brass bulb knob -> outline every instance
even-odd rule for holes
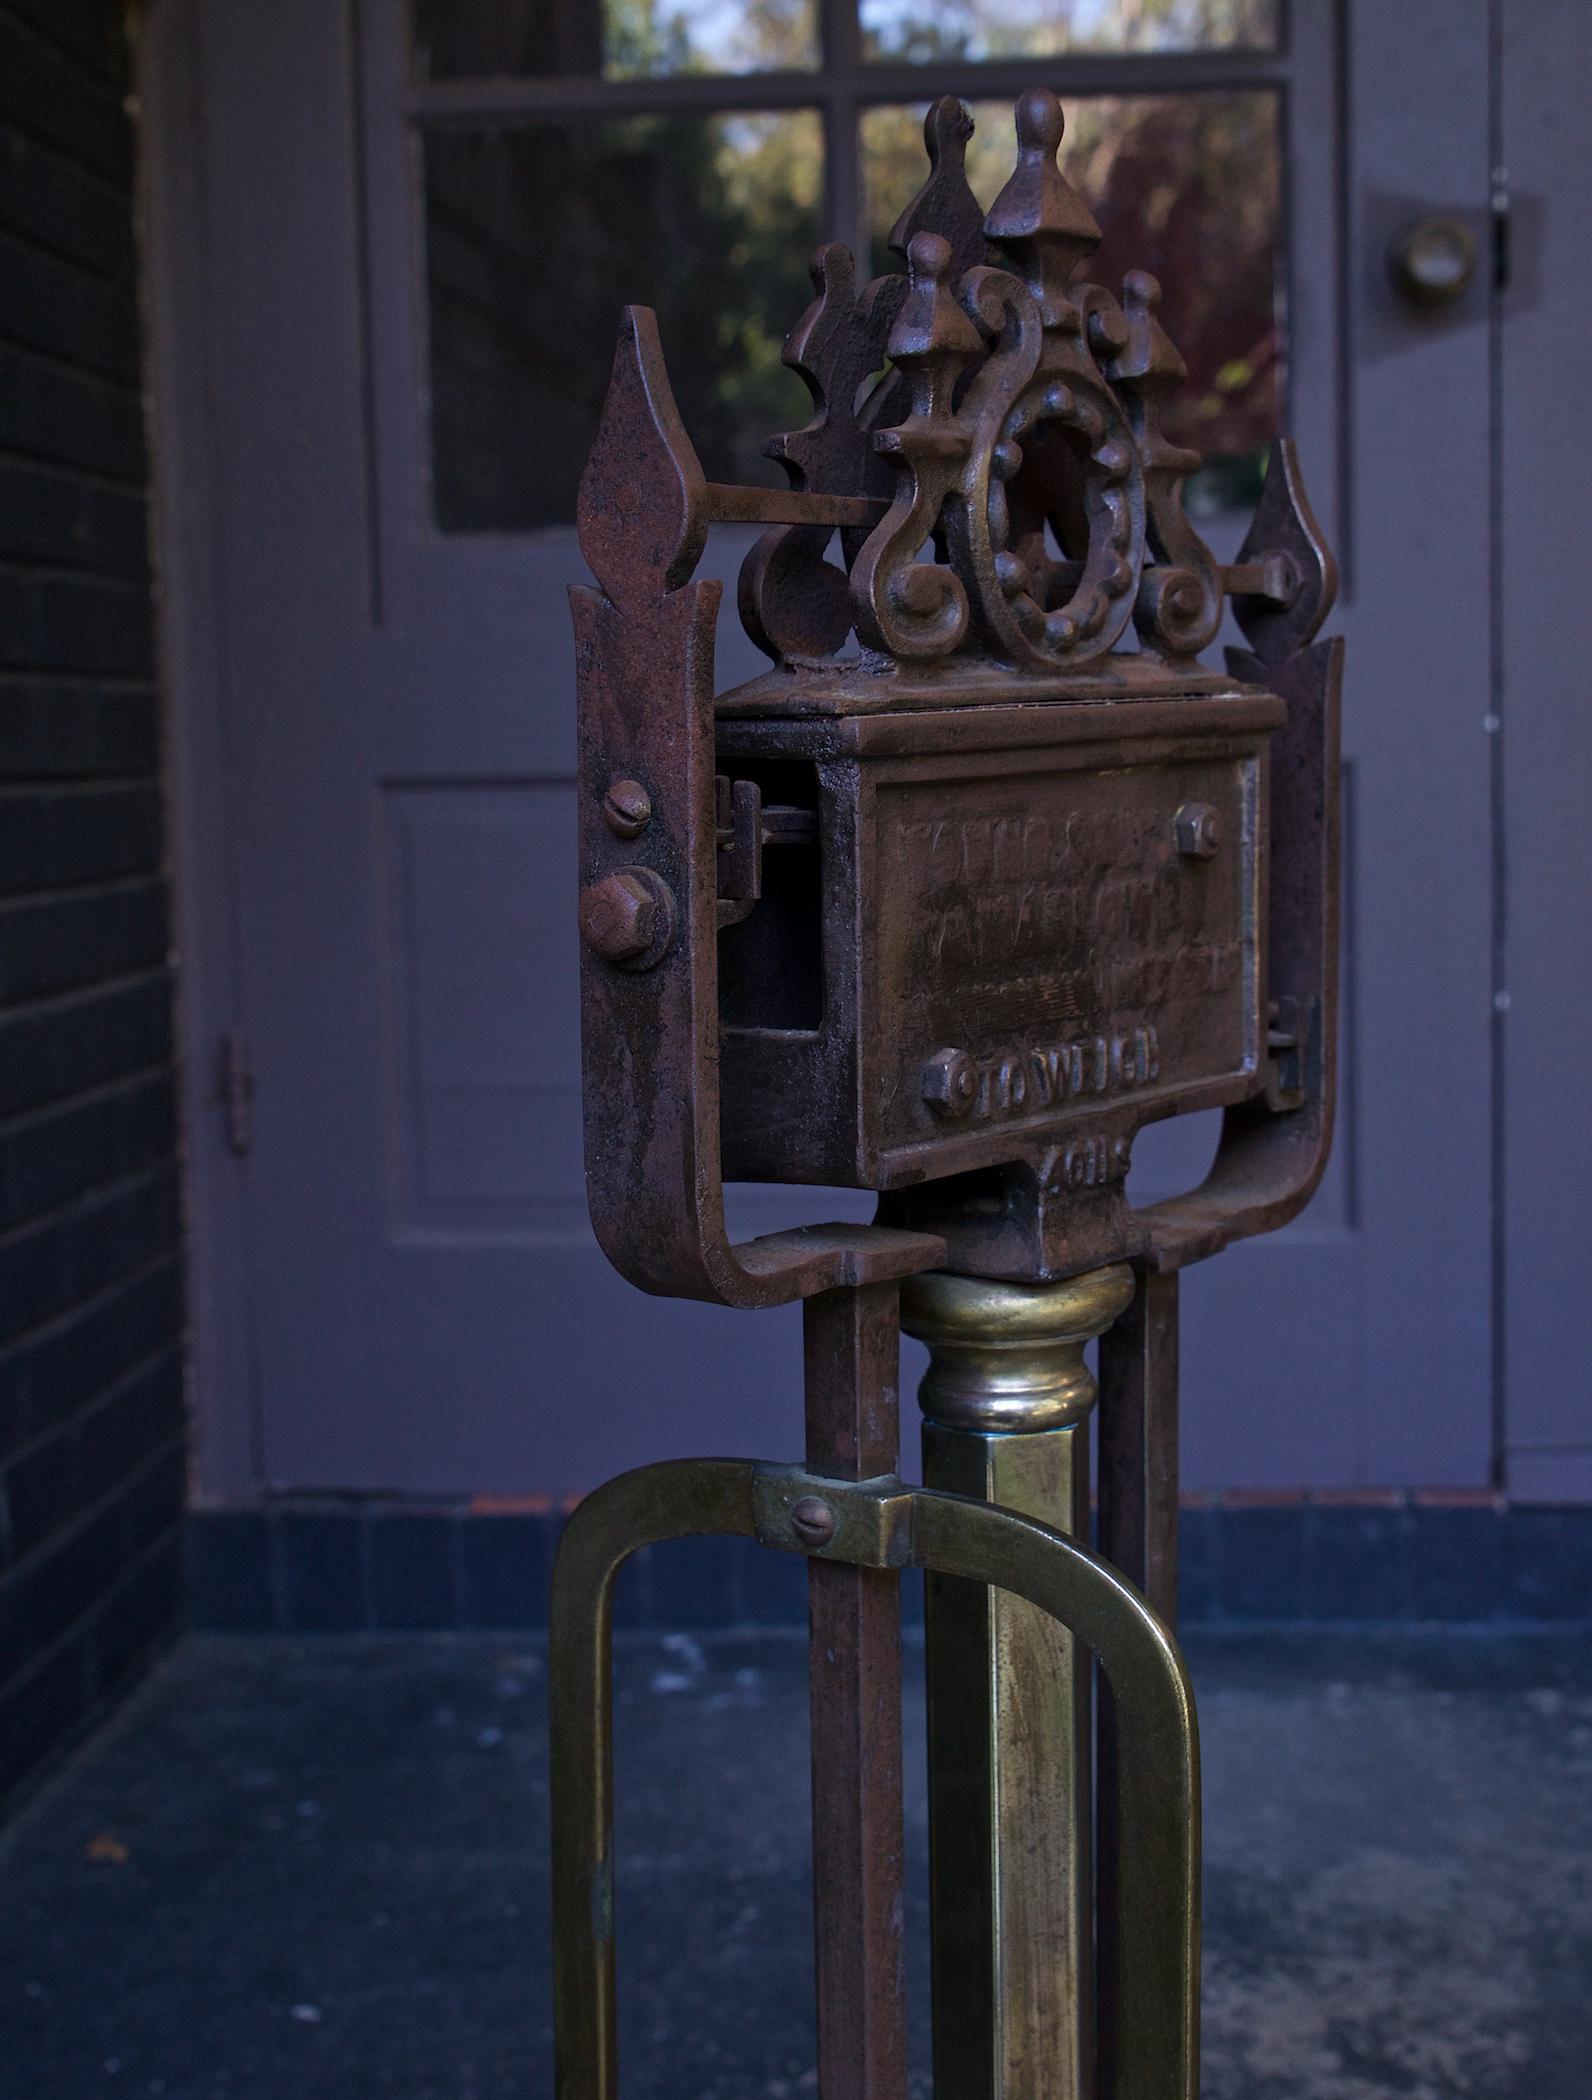
[[[930,1346],[930,1364],[918,1394],[926,1416],[943,1427],[993,1431],[1049,1430],[1085,1418],[1095,1403],[1097,1385],[1082,1356],[1086,1343],[1107,1329],[1132,1301],[1135,1285],[1130,1266],[1117,1263],[1076,1277],[1040,1284],[1017,1284],[936,1272],[907,1279],[901,1290],[902,1329]]]

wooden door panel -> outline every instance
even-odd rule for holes
[[[452,780],[388,783],[382,796],[385,999],[389,1020],[387,1113],[393,1235],[408,1242],[585,1240],[586,1211],[580,1135],[579,1018],[575,971],[575,821],[572,786],[566,781]]]
[[[421,213],[399,0],[287,0],[268,10],[178,0],[205,125],[187,137],[203,194],[158,235],[192,253],[214,406],[203,446],[216,531],[213,593],[191,586],[178,617],[219,636],[216,705],[229,725],[224,766],[192,777],[188,799],[222,796],[227,817],[186,873],[233,896],[232,929],[189,960],[194,1013],[248,1030],[257,1074],[256,1146],[246,1163],[205,1160],[198,1262],[241,1233],[249,1316],[201,1339],[220,1413],[248,1416],[257,1476],[287,1486],[440,1490],[582,1488],[618,1465],[676,1450],[797,1448],[798,1323],[643,1300],[608,1271],[586,1226],[579,1168],[572,883],[573,657],[565,594],[581,568],[571,531],[439,533],[430,514]],[[1254,1486],[1485,1478],[1488,1436],[1487,950],[1485,306],[1422,322],[1396,304],[1380,259],[1388,198],[1486,202],[1487,81],[1483,0],[1385,10],[1298,0],[1289,58],[1273,62],[1286,149],[1288,409],[1319,511],[1345,551],[1352,867],[1346,922],[1348,1077],[1338,1156],[1313,1210],[1276,1241],[1232,1252],[1186,1286],[1187,1463],[1196,1484]],[[736,1191],[745,1230],[869,1207],[855,1194]],[[1148,1134],[1134,1189],[1188,1181],[1211,1138],[1200,1131]],[[723,683],[758,667],[731,611],[719,637]],[[733,579],[746,535],[718,534],[703,568]],[[197,1146],[218,1144],[197,1078],[190,1095]]]

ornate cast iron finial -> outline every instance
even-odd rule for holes
[[[582,544],[596,574],[666,591],[688,579],[712,518],[770,522],[743,564],[737,600],[746,632],[781,667],[810,674],[842,661],[853,633],[878,671],[903,662],[962,677],[984,667],[1053,678],[1101,669],[1132,621],[1147,655],[1187,666],[1214,639],[1227,595],[1262,661],[1274,661],[1307,643],[1332,604],[1336,574],[1304,499],[1291,449],[1279,442],[1241,562],[1223,573],[1184,513],[1180,490],[1199,457],[1164,437],[1163,415],[1186,369],[1158,316],[1159,286],[1146,272],[1129,272],[1121,296],[1073,277],[1100,241],[1098,225],[1057,164],[1065,120],[1053,93],[1031,89],[1016,105],[1017,164],[987,215],[981,215],[964,168],[973,119],[953,97],[936,101],[924,122],[930,174],[891,232],[908,268],[859,285],[853,255],[839,243],[821,248],[812,264],[816,299],[786,340],[784,360],[808,385],[814,413],[805,427],[772,438],[765,450],[787,470],[788,495],[707,483],[671,400],[653,316],[630,309],[587,483],[632,492],[634,505],[581,503]]]
[[[858,637],[883,656],[907,659],[943,657],[961,644],[968,627],[968,590],[952,566],[920,562],[918,552],[934,534],[947,506],[959,490],[972,439],[953,406],[958,382],[983,351],[983,337],[949,291],[950,243],[934,233],[914,233],[908,251],[910,286],[888,340],[889,357],[910,385],[911,412],[899,423],[874,435],[875,450],[898,463],[896,496],[884,520],[863,545],[852,571],[852,602]]]

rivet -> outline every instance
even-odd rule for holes
[[[806,1545],[815,1547],[827,1544],[834,1534],[836,1521],[834,1512],[828,1503],[816,1495],[807,1495],[800,1498],[793,1506],[790,1513],[791,1526],[797,1537]]]
[[[971,1107],[977,1094],[978,1078],[976,1065],[964,1052],[950,1047],[937,1052],[923,1066],[920,1083],[921,1095],[931,1112],[940,1118],[955,1119],[965,1115]]]
[[[652,814],[652,806],[649,794],[641,784],[629,778],[617,777],[610,784],[603,805],[604,818],[612,832],[623,838],[633,838],[646,829]]]
[[[1212,859],[1221,848],[1221,821],[1217,812],[1205,803],[1191,802],[1179,806],[1174,819],[1175,838],[1178,852],[1185,857],[1200,859]]]

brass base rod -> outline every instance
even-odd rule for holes
[[[1091,1659],[1078,1640],[1033,1606],[1007,1593],[931,1573],[926,1594],[934,2077],[937,2100],[1094,2100]],[[903,1288],[903,1325],[931,1348],[923,1385],[925,1483],[1029,1514],[1073,1536],[1087,1537],[1089,1516],[1088,1418],[1097,1392],[1082,1351],[1123,1309],[1133,1292],[1131,1270],[1117,1265],[1057,1283],[1019,1286],[940,1274],[912,1279]]]

